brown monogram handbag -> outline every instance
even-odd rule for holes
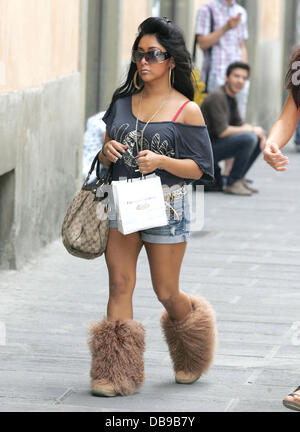
[[[80,192],[75,197],[71,203],[66,213],[62,226],[62,241],[67,251],[74,256],[86,259],[93,259],[101,256],[104,252],[106,248],[109,230],[108,204],[108,194],[106,191],[103,196],[99,197],[97,192],[102,185],[108,183],[112,172],[111,167],[104,178],[100,179],[100,170],[98,157],[98,153],[92,164],[89,172]],[[94,169],[97,163],[97,182],[94,184],[88,184],[91,175]]]

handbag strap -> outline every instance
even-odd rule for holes
[[[98,157],[99,153],[100,152],[98,152],[93,161],[91,165],[90,169],[83,185],[84,188],[88,183],[91,176],[96,166],[96,172],[97,180],[96,185],[98,186],[105,183],[108,183],[110,177],[111,177],[113,169],[113,165],[112,162],[107,172],[103,178],[100,177],[100,162]]]

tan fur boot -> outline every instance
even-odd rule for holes
[[[165,310],[161,318],[161,323],[163,331],[169,350],[176,376],[176,382],[186,384],[190,384],[200,378],[201,375],[208,370],[213,360],[216,344],[217,334],[214,310],[208,301],[201,297],[195,296],[190,296],[192,311],[181,321],[173,321]]]
[[[92,356],[91,375],[91,391],[93,395],[100,396],[105,396],[128,395],[132,394],[143,384],[144,378],[144,364],[143,355],[145,348],[145,332],[142,324],[133,320],[105,320],[94,324],[90,329],[90,336],[89,345]]]

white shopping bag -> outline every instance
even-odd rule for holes
[[[118,230],[125,235],[145,229],[167,225],[168,221],[165,206],[164,196],[160,178],[157,176],[152,176],[147,178],[139,179],[115,181],[112,182],[113,193],[115,205],[118,224]]]

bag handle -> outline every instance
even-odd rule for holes
[[[98,152],[94,159],[92,163],[89,171],[85,181],[83,185],[83,187],[85,187],[89,181],[90,178],[96,166],[96,174],[97,180],[96,185],[98,186],[101,184],[106,183],[108,182],[113,170],[113,166],[112,162],[106,174],[101,180],[100,173],[100,162],[98,157],[100,152]]]

